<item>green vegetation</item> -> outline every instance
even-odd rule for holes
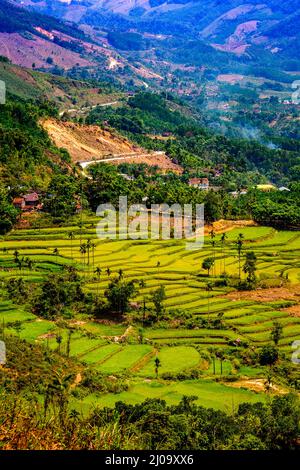
[[[223,178],[218,178],[218,184],[227,182],[227,188],[232,183],[237,185],[256,184],[263,180],[262,176],[266,176],[276,182],[283,182],[287,178],[298,181],[292,170],[299,157],[299,148],[285,150],[271,149],[254,141],[239,139],[229,139],[223,136],[214,134],[200,126],[195,119],[184,117],[179,111],[175,109],[172,101],[167,102],[163,98],[153,94],[144,92],[137,94],[129,100],[127,104],[116,109],[112,108],[105,110],[98,108],[91,111],[88,119],[89,123],[101,123],[105,120],[113,127],[119,130],[140,144],[151,149],[164,148],[170,157],[180,162],[186,170],[198,172],[200,177],[205,168],[218,165],[223,174]],[[172,132],[174,138],[164,142],[155,139],[156,133]],[[250,173],[247,179],[245,172]],[[153,135],[154,139],[148,136]]]

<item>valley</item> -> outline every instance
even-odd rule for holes
[[[0,0],[0,458],[8,450],[85,451],[76,455],[75,467],[82,457],[96,455],[98,466],[102,455],[143,450],[164,457],[165,451],[194,454],[207,449],[211,464],[216,451],[229,450],[230,457],[236,451],[268,450],[267,458],[299,449],[300,233],[300,206],[299,1],[217,0],[66,0]]]
[[[273,321],[278,321],[284,330],[278,346],[282,354],[291,355],[291,345],[299,336],[300,326],[299,311],[299,232],[278,232],[266,227],[253,227],[233,229],[227,232],[226,246],[221,245],[221,234],[217,236],[215,248],[211,247],[210,236],[206,237],[204,250],[188,253],[180,241],[100,241],[94,236],[96,218],[85,218],[83,228],[73,225],[54,229],[46,228],[17,230],[0,241],[1,258],[0,280],[23,279],[27,282],[42,283],[49,273],[59,273],[68,268],[76,269],[81,274],[84,290],[102,296],[111,280],[118,274],[121,261],[123,278],[128,282],[132,280],[142,286],[134,300],[137,310],[125,319],[94,319],[87,315],[79,314],[63,322],[39,318],[28,311],[26,305],[20,308],[2,299],[0,321],[5,327],[5,334],[13,334],[63,355],[70,347],[70,355],[89,368],[105,374],[123,377],[128,384],[128,391],[113,395],[88,395],[84,400],[73,398],[71,405],[86,412],[94,405],[111,406],[120,399],[128,403],[137,403],[148,397],[166,398],[168,403],[176,404],[184,394],[198,394],[198,404],[227,410],[226,395],[234,408],[242,401],[265,401],[264,386],[256,395],[252,390],[253,381],[264,380],[267,369],[240,365],[237,369],[231,354],[239,349],[241,356],[248,350],[268,344]],[[254,250],[258,259],[258,275],[265,285],[264,289],[245,295],[234,292],[232,288],[223,286],[221,282],[224,266],[230,276],[238,273],[235,240],[241,232],[245,238],[244,251]],[[165,316],[170,317],[171,323],[149,321],[148,316],[151,309],[151,294],[163,283],[166,289]],[[202,260],[213,255],[216,260],[213,274],[209,279],[201,269]],[[92,240],[95,246],[89,260],[80,251],[80,240]],[[15,253],[32,261],[30,270],[25,266],[20,269],[15,265]],[[161,364],[159,375],[155,378],[155,357],[159,357]],[[218,359],[214,364],[211,354],[219,355],[224,350],[222,367]],[[216,285],[210,292],[205,289],[208,281]],[[180,373],[187,381],[175,382]],[[144,321],[138,320],[140,310],[144,311]],[[95,275],[98,266],[102,268],[101,276]],[[238,386],[239,380],[243,383],[243,390],[231,386]],[[184,304],[185,316],[179,317]],[[67,336],[71,330],[72,334],[70,345]],[[283,283],[287,275],[291,284]],[[190,382],[191,374],[199,378]],[[70,240],[69,233],[75,233]]]

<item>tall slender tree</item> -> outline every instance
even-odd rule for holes
[[[239,280],[241,280],[241,258],[243,246],[243,242],[244,236],[242,233],[240,233],[237,238],[236,245],[237,245],[238,259],[238,270]]]
[[[100,281],[102,270],[100,267],[97,267],[94,272],[95,272],[96,275],[98,279],[97,290],[98,295],[99,295],[100,285]]]
[[[210,292],[212,292],[213,288],[213,287],[212,283],[208,282],[205,289],[208,294],[207,298],[208,308],[208,321],[210,321]]]
[[[75,235],[73,231],[70,231],[68,235],[69,240],[70,238],[71,244],[71,257],[73,261],[73,241],[75,237]]]
[[[223,268],[224,274],[226,271],[226,260],[225,251],[226,241],[228,237],[225,231],[221,236],[221,244],[222,250],[223,264],[224,270]]]

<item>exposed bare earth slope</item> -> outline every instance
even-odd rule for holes
[[[40,122],[58,148],[66,148],[74,162],[88,162],[94,160],[108,159],[110,163],[117,165],[124,162],[129,163],[145,163],[151,166],[157,165],[164,171],[170,170],[178,173],[182,173],[182,168],[178,165],[172,162],[163,152],[151,153],[133,144],[125,138],[108,130],[104,130],[97,126],[80,125],[72,122],[65,122],[52,119],[48,119]],[[110,158],[115,156],[118,158],[111,160]]]
[[[74,162],[87,161],[115,154],[130,153],[138,150],[129,141],[106,130],[102,130],[99,126],[93,126],[81,125],[71,122],[63,122],[52,119],[48,119],[42,122],[43,127],[47,130],[48,134],[58,147],[62,148],[66,148],[69,152]]]

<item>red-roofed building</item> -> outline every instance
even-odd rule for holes
[[[209,182],[208,178],[191,178],[189,181],[189,185],[193,187],[205,190],[208,190],[209,188]]]
[[[31,207],[35,207],[39,202],[39,196],[36,192],[32,192],[34,193],[31,193],[24,195],[25,205]]]
[[[15,197],[13,200],[13,205],[17,208],[21,209],[22,211],[26,211],[35,210],[33,209],[41,210],[42,206],[42,205],[39,201],[39,195],[35,192],[31,193],[29,193],[19,197]]]
[[[25,206],[25,201],[23,197],[16,197],[13,199],[13,203],[14,207],[19,209],[24,210]]]

